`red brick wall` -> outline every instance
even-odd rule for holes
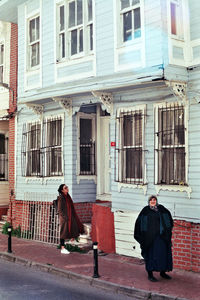
[[[80,203],[74,203],[74,206],[79,217],[82,223],[91,223],[92,215],[92,207],[93,203],[87,202],[84,202]]]
[[[186,270],[190,270],[196,272],[200,272],[200,224],[197,224],[189,222],[178,220],[174,220],[173,241],[173,259],[174,267],[177,268]]]
[[[9,104],[9,113],[10,117],[9,122],[9,190],[10,202],[8,216],[8,221],[14,223],[15,219],[15,163],[15,116],[14,114],[16,110],[17,104],[17,70],[18,66],[17,62],[18,48],[18,34],[17,25],[15,24],[11,24],[11,28],[10,49],[10,81],[9,85],[11,89],[10,91]]]

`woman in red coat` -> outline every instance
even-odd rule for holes
[[[63,254],[67,254],[71,253],[66,249],[65,250],[64,243],[65,239],[72,239],[77,238],[80,234],[84,232],[84,228],[77,215],[71,197],[68,192],[69,192],[68,186],[64,185],[66,184],[61,184],[58,189],[59,194],[58,199],[58,210],[60,226],[60,235],[61,253]]]

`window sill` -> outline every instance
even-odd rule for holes
[[[179,42],[185,42],[185,39],[181,37],[175,35],[171,35],[171,39],[172,39]]]
[[[93,180],[96,185],[97,183],[97,176],[95,175],[77,175],[77,183],[80,184],[80,181],[83,180],[91,180],[92,181]]]
[[[141,44],[142,42],[142,37],[126,42],[122,43],[115,48],[118,50],[131,47],[137,45],[137,44]]]
[[[91,54],[87,55],[76,55],[71,57],[67,59],[68,58],[64,59],[65,58],[56,61],[56,65],[59,67],[65,65],[63,66],[68,65],[69,65],[78,63],[88,61],[93,59],[94,55],[92,52]]]
[[[188,194],[188,198],[192,197],[191,196],[192,189],[190,188],[192,187],[187,186],[177,185],[155,185],[156,192],[158,195],[161,190],[166,191],[184,192],[186,192]]]
[[[118,192],[120,193],[122,188],[126,188],[137,189],[142,189],[145,196],[147,193],[147,185],[145,184],[133,184],[129,183],[131,184],[122,183],[118,183]]]
[[[33,182],[41,182],[43,184],[47,184],[47,181],[62,181],[63,183],[64,178],[63,174],[62,176],[58,176],[46,177],[33,177],[35,176],[29,177],[25,177],[25,181],[26,183]]]

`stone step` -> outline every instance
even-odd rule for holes
[[[6,222],[7,220],[7,215],[2,215],[1,218],[1,220]]]
[[[86,234],[83,234],[79,236],[79,243],[86,243],[91,241],[91,237]]]
[[[85,235],[86,233],[89,237],[90,236],[91,230],[91,223],[84,223],[84,225],[83,223],[84,227]]]

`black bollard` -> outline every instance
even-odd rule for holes
[[[94,271],[93,278],[98,278],[100,277],[98,273],[98,245],[97,247],[98,243],[99,242],[94,242],[93,245],[94,261]]]
[[[11,240],[11,236],[12,228],[10,225],[8,228],[8,253],[12,253]]]

